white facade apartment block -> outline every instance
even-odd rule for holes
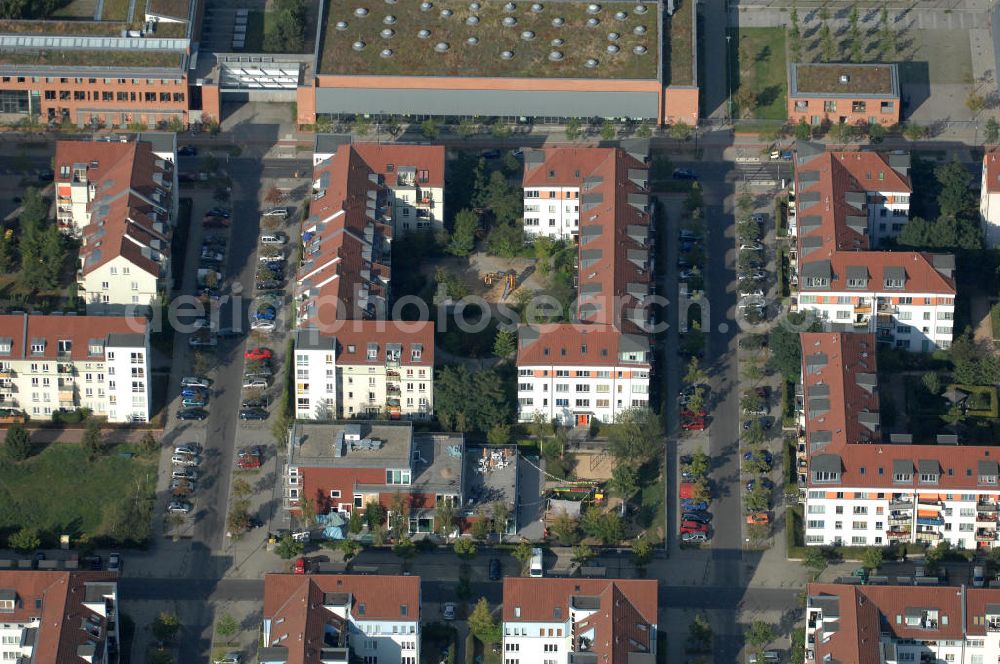
[[[149,420],[151,405],[151,397],[148,343],[144,346],[115,345],[106,348],[107,388],[107,403],[106,410],[109,421],[116,422],[145,422]]]
[[[579,222],[580,188],[576,186],[554,187],[532,187],[524,190],[523,207],[523,229],[526,234],[536,236],[545,236],[555,239],[568,239],[579,234]]]
[[[296,419],[332,419],[336,417],[337,407],[337,372],[335,352],[334,348],[295,348],[295,373]]]
[[[126,311],[130,309],[137,311],[139,307],[147,307],[157,296],[161,281],[156,275],[136,266],[126,258],[120,256],[85,275],[82,280],[83,290],[86,294],[88,313],[103,314],[102,307],[117,308]]]
[[[878,246],[883,241],[897,236],[909,220],[910,192],[889,192],[876,191],[867,193],[867,204],[872,242],[872,246]]]
[[[798,297],[798,311],[813,311],[823,322],[826,331],[846,326],[854,332],[875,332],[877,340],[911,352],[925,352],[950,348],[953,338],[954,312],[954,296],[931,293],[917,293],[863,292],[853,291],[812,293],[802,290]]]
[[[27,621],[21,622],[12,622],[0,623],[0,661],[17,663],[24,662],[31,662],[36,644],[34,634],[41,626],[40,617],[33,617]],[[0,600],[1,606],[4,600]]]
[[[443,227],[444,217],[444,188],[418,184],[414,169],[399,168],[398,179],[394,181],[386,180],[390,193],[394,231],[401,235],[413,230],[439,229]]]
[[[365,365],[340,365],[337,372],[341,396],[340,416],[347,418],[373,416],[385,412],[385,405],[390,398],[398,397],[401,417],[418,419],[429,418],[433,410],[433,370],[423,366],[416,367],[401,364],[395,368]]]
[[[580,422],[579,413],[589,412],[603,423],[613,422],[621,412],[629,408],[648,406],[650,368],[646,365],[637,367],[624,364],[618,366],[595,368],[581,365],[572,367],[548,365],[542,366],[518,365],[518,387],[519,421],[530,422],[539,414],[548,422],[554,419],[565,425],[587,425],[590,421]]]
[[[1000,244],[1000,162],[997,151],[989,151],[984,156],[981,184],[980,214],[986,241],[989,246],[995,246]]]
[[[514,622],[508,621],[503,624],[503,657],[506,664],[516,663],[521,664],[535,663],[542,664],[569,664],[573,641],[572,628],[573,620],[561,622]],[[577,620],[584,620],[588,616],[577,611]]]
[[[804,517],[805,544],[817,546],[885,546],[896,543],[918,542],[934,545],[945,539],[954,547],[970,550],[997,546],[997,521],[1000,490],[939,493],[915,490],[887,488],[883,491],[868,489],[854,491],[837,487],[836,491],[827,491],[811,488],[807,494]]]

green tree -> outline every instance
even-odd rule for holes
[[[580,137],[582,124],[579,118],[569,118],[566,123],[565,132],[568,140],[573,141],[577,140]]]
[[[486,240],[488,252],[493,255],[505,258],[515,258],[524,246],[524,237],[523,228],[515,222],[505,222],[495,226],[488,235]]]
[[[244,499],[249,497],[252,493],[252,487],[246,479],[241,477],[238,477],[233,480],[231,487],[231,493],[234,498],[239,499]],[[303,501],[311,504],[312,500]]]
[[[237,500],[229,509],[226,522],[228,531],[235,537],[244,533],[249,529],[250,522],[249,503],[245,500]]]
[[[457,511],[454,503],[450,500],[441,500],[436,502],[435,507],[435,531],[439,534],[445,536],[450,536],[454,529],[457,516]]]
[[[564,511],[560,511],[553,519],[549,529],[556,540],[561,546],[573,546],[579,539],[579,522]]]
[[[610,483],[611,489],[627,502],[638,490],[638,472],[633,466],[626,464],[616,464],[612,471]]]
[[[9,547],[19,552],[24,553],[36,550],[41,546],[41,541],[38,528],[26,526],[8,536],[7,542]]]
[[[372,122],[369,118],[359,114],[354,117],[351,128],[353,133],[360,136],[366,136],[371,132],[372,126]]]
[[[888,132],[888,130],[882,124],[875,122],[868,125],[866,130],[870,142],[876,144],[881,143],[885,138]]]
[[[804,566],[813,571],[814,576],[818,576],[828,566],[828,559],[824,551],[818,547],[807,547],[805,553],[803,560]]]
[[[704,383],[709,379],[705,371],[700,367],[700,360],[696,357],[692,357],[689,361],[683,381],[688,384],[695,385]]]
[[[393,553],[403,560],[408,560],[416,556],[417,552],[416,546],[412,540],[408,537],[403,537],[393,545]]]
[[[581,521],[581,527],[587,535],[601,540],[603,544],[608,545],[616,544],[624,540],[624,529],[623,524],[616,514],[605,512],[595,508],[591,508],[584,512]]]
[[[647,539],[641,536],[633,542],[632,547],[633,554],[636,560],[636,564],[641,567],[646,565],[651,560],[653,548],[652,543]]]
[[[573,549],[572,561],[580,564],[584,564],[589,560],[595,557],[595,552],[588,544],[578,544]]]
[[[471,559],[477,554],[477,546],[475,541],[469,538],[461,537],[454,542],[453,549],[456,554],[463,559]]]
[[[821,26],[819,31],[821,55],[824,62],[832,62],[838,59],[838,50],[833,38],[832,32],[828,23],[824,22]]]
[[[384,523],[386,518],[386,512],[384,507],[376,500],[371,500],[365,506],[365,518],[369,528],[372,532]]]
[[[31,446],[29,434],[22,425],[15,423],[10,425],[5,435],[4,448],[4,452],[7,458],[14,461],[21,461],[27,458],[31,453]]]
[[[475,521],[472,522],[470,530],[472,537],[476,540],[481,541],[486,539],[488,535],[492,532],[493,526],[491,518],[486,513],[480,513]]]
[[[457,256],[467,256],[475,250],[475,234],[479,227],[479,219],[474,211],[467,209],[462,209],[456,214],[451,235],[451,241],[446,251]]]
[[[609,449],[619,463],[626,463],[638,466],[658,458],[662,450],[662,427],[656,414],[647,408],[633,407],[621,412],[615,427],[608,435]]]
[[[420,123],[420,131],[423,136],[428,139],[436,139],[439,133],[439,129],[436,121],[432,118],[429,118]]]
[[[637,137],[642,138],[650,138],[653,132],[653,128],[648,121],[642,121],[636,128],[635,133]]]
[[[862,565],[869,570],[877,570],[881,565],[883,561],[883,552],[881,548],[877,547],[868,547],[862,554]]]
[[[491,519],[494,533],[498,535],[502,540],[503,535],[507,533],[508,522],[511,512],[511,510],[507,503],[501,500],[493,502],[491,509]]]
[[[703,411],[705,408],[706,403],[705,398],[705,391],[703,387],[697,386],[691,394],[685,407],[690,411],[696,413]]]
[[[692,127],[686,123],[678,120],[675,124],[671,125],[668,131],[670,138],[681,141],[685,141],[689,139],[693,132]]]
[[[854,137],[855,130],[853,126],[842,121],[832,126],[829,133],[832,140],[837,143],[849,143]]]
[[[510,444],[512,437],[512,429],[510,425],[506,423],[500,423],[492,427],[487,434],[487,442],[491,445],[501,446]]]
[[[798,330],[791,329],[779,321],[779,324],[774,326],[769,333],[769,347],[771,352],[769,362],[772,367],[790,381],[797,381],[801,372],[801,345]]]
[[[755,620],[747,630],[744,635],[745,640],[751,648],[759,651],[775,639],[775,633],[771,625],[763,621]],[[758,652],[758,662],[762,659]]]
[[[89,420],[84,433],[82,443],[83,448],[87,455],[88,460],[92,462],[96,461],[105,451],[105,442],[100,428],[98,424],[95,420]]]
[[[996,119],[991,117],[986,122],[984,130],[984,139],[986,143],[995,144],[1000,140],[1000,124]]]
[[[811,127],[804,118],[800,118],[799,122],[795,125],[794,132],[796,140],[803,141],[809,140],[812,135],[812,129]]]
[[[15,253],[11,231],[4,231],[0,226],[0,272],[6,273],[13,272],[15,268]]]
[[[962,335],[955,339],[949,352],[949,357],[954,367],[953,374],[955,381],[960,384],[973,385],[993,385],[1000,381],[1000,362],[985,344],[975,339],[970,330],[966,330]]]
[[[758,95],[748,83],[747,85],[741,85],[733,95],[732,99],[738,110],[739,116],[744,119],[748,119],[753,117],[758,105]]]
[[[500,640],[500,628],[493,616],[486,598],[480,598],[469,617],[468,622],[469,631],[478,639],[485,644],[489,644],[494,643]]]
[[[754,512],[760,512],[767,511],[770,506],[770,499],[769,492],[758,482],[751,491],[744,493],[744,503],[747,509]]]
[[[140,440],[138,446],[141,453],[146,454],[153,454],[159,450],[159,443],[153,435],[152,433],[147,431]]]
[[[180,628],[180,622],[176,614],[168,611],[162,611],[149,627],[157,641],[169,642],[173,640],[177,634]]]
[[[615,138],[617,131],[615,126],[612,120],[606,118],[603,122],[600,132],[600,134],[603,140],[609,141]]]
[[[276,554],[283,559],[288,560],[302,554],[304,550],[304,543],[295,540],[291,534],[285,534],[278,543],[275,549]]]
[[[696,450],[691,456],[691,460],[686,469],[693,475],[698,478],[707,476],[711,468],[711,459],[708,454],[701,450]]]
[[[941,189],[937,199],[941,216],[946,217],[973,213],[977,199],[969,195],[972,178],[969,172],[956,159],[948,163],[935,168],[935,177],[941,185]]]
[[[895,34],[889,23],[887,7],[883,4],[880,10],[878,35],[879,53],[881,61],[888,61],[894,58],[896,54],[896,41]]]
[[[317,511],[316,501],[312,498],[303,496],[300,502],[299,509],[300,513],[299,516],[301,522],[305,529],[310,529],[314,527],[316,523]]]
[[[361,510],[355,509],[351,511],[348,522],[348,531],[350,534],[357,535],[363,531],[365,521],[361,514]]]
[[[307,12],[304,0],[279,0],[271,12],[271,19],[268,21],[263,40],[263,49],[268,52],[291,53],[301,52],[305,46],[307,19]]]
[[[493,353],[496,357],[503,359],[511,357],[517,350],[517,336],[515,332],[502,329],[498,329],[494,340]]]
[[[966,106],[972,113],[977,115],[985,109],[987,105],[987,99],[982,95],[974,92],[969,94],[966,100]]]
[[[396,491],[392,497],[388,514],[388,522],[389,532],[392,539],[397,541],[408,534],[409,530],[409,516],[410,510],[409,497],[400,491]]]
[[[513,421],[513,411],[510,405],[512,398],[516,399],[514,387],[510,382],[502,379],[496,368],[472,373],[464,366],[446,366],[439,374],[435,383],[435,411],[444,428],[455,430],[460,421],[464,421],[468,430],[483,432],[489,431],[495,424]]]
[[[903,136],[909,140],[914,141],[920,140],[926,138],[930,132],[926,127],[916,123],[909,122],[904,124],[903,129]]]
[[[937,372],[929,371],[923,375],[921,379],[924,386],[930,394],[937,396],[941,393],[941,385],[940,378]]]
[[[146,655],[144,662],[147,664],[177,664],[176,659],[172,653],[172,652],[165,650],[150,650]]]
[[[859,14],[856,2],[851,8],[848,18],[851,60],[854,64],[863,62],[864,48],[859,21]]]
[[[479,124],[468,118],[462,118],[456,128],[456,132],[463,138],[468,138],[479,133],[480,129]]]
[[[239,624],[235,618],[228,612],[224,612],[219,617],[216,622],[215,628],[216,634],[224,639],[228,640],[238,632],[239,628]]]
[[[687,640],[687,647],[689,651],[697,653],[710,652],[713,636],[713,632],[709,623],[703,614],[697,614],[692,621],[689,627],[689,634]]]
[[[527,542],[520,542],[515,546],[511,552],[511,555],[517,560],[518,560],[521,566],[521,570],[523,570],[533,555],[533,546]]]

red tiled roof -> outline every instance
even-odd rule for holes
[[[503,622],[540,622],[551,623],[569,620],[572,597],[597,597],[598,607],[593,615],[578,622],[574,629],[578,632],[594,629],[594,639],[588,650],[609,664],[627,664],[629,652],[652,652],[649,627],[657,625],[658,585],[655,580],[620,580],[532,578],[505,577],[503,589]]]
[[[160,172],[165,182],[172,182],[172,175],[165,162],[162,169],[149,141],[112,142],[58,141],[56,151],[55,183],[58,192],[60,183],[72,183],[74,164],[87,165],[87,181],[94,186],[95,193],[89,205],[90,223],[82,228],[83,242],[80,252],[83,273],[88,274],[119,256],[124,257],[142,270],[160,277],[163,268],[148,251],[145,256],[140,245],[150,246],[153,240],[159,241],[158,253],[170,257],[170,225],[166,214],[160,214],[159,226],[152,220],[155,204],[170,213],[168,186],[157,187],[153,175]],[[158,187],[167,195],[158,205],[152,200]],[[68,168],[68,175],[63,175],[63,168]]]
[[[611,325],[580,323],[540,324],[530,327],[522,326],[520,330],[517,362],[519,366],[543,365],[604,366],[633,366],[619,359],[623,338],[628,337]],[[636,369],[649,368],[649,363],[634,363]]]
[[[388,181],[395,178],[400,167],[414,167],[417,171],[417,185],[438,188],[444,187],[445,169],[445,147],[440,145],[420,146],[416,145],[360,143],[350,146],[365,162],[371,170],[381,175]],[[426,179],[421,178],[422,171],[426,171]]]
[[[71,341],[70,358],[74,360],[104,360],[104,351],[98,356],[91,356],[89,352],[89,341],[93,339],[107,342],[109,335],[146,335],[147,323],[145,318],[106,316],[65,316],[18,314],[0,315],[0,338],[11,340],[11,352],[7,354],[0,353],[0,359],[30,359],[53,360],[58,358],[59,341]],[[43,340],[45,344],[43,353],[36,354],[30,351],[34,340]]]
[[[832,436],[831,446],[878,440],[878,431],[871,431],[859,422],[858,414],[862,412],[879,413],[877,384],[870,391],[859,385],[859,374],[875,374],[876,366],[875,360],[876,346],[874,335],[866,333],[802,333],[800,337],[803,361],[803,406],[806,418],[806,429],[810,434],[821,431]],[[823,412],[813,412],[810,408],[810,397],[827,406]],[[825,365],[810,364],[811,358],[826,357]]]
[[[324,593],[348,593],[352,596],[351,613],[356,620],[390,620],[412,622],[420,622],[420,578],[415,576],[354,575],[321,575],[267,574],[265,578],[263,612],[264,619],[271,621],[271,638],[273,642],[286,635],[280,644],[288,649],[288,661],[298,664],[320,664],[320,648],[324,646],[324,629],[328,621],[338,622],[335,615],[322,606]],[[361,616],[362,604],[365,612]],[[403,616],[403,605],[407,612]]]
[[[543,150],[543,160],[538,165],[526,160],[523,186],[579,187],[579,254],[577,316],[584,321],[614,325],[626,332],[645,333],[629,317],[629,312],[638,308],[640,320],[645,320],[649,314],[642,300],[650,289],[651,269],[650,243],[629,234],[630,227],[649,230],[648,189],[629,177],[630,171],[643,173],[643,180],[647,180],[648,166],[623,150],[615,148],[551,148]]]
[[[943,274],[933,265],[933,255],[925,252],[869,251],[834,251],[820,255],[813,253],[805,258],[799,258],[802,266],[819,261],[826,260],[831,263],[832,277],[828,288],[802,288],[800,294],[858,291],[859,295],[874,292],[898,292],[902,294],[916,294],[921,293],[954,295],[956,291],[954,278]],[[903,288],[890,290],[883,287],[883,275],[886,267],[897,267],[905,270],[905,280]],[[867,269],[870,282],[867,288],[853,289],[847,286],[848,267],[863,267]]]
[[[81,661],[76,649],[94,638],[81,628],[82,621],[89,619],[96,621],[102,633],[106,635],[106,620],[100,615],[83,606],[87,584],[97,582],[117,582],[117,575],[107,572],[73,571],[10,570],[0,572],[0,589],[16,591],[18,602],[13,613],[3,613],[3,620],[10,623],[26,621],[33,617],[39,617],[40,621],[35,642],[34,661],[55,664],[76,664]]]
[[[412,366],[434,366],[434,326],[432,321],[417,321],[413,322],[389,320],[340,320],[319,329],[323,336],[332,336],[336,338],[337,345],[336,362],[342,365],[385,365],[387,344],[401,344],[400,364]],[[374,358],[368,358],[368,343],[377,343],[377,352]],[[420,355],[418,359],[413,359],[413,352],[419,344]],[[310,331],[306,328],[300,328],[300,334],[309,335]]]
[[[984,188],[987,193],[995,193],[1000,192],[1000,148],[993,146],[986,149],[984,156],[983,168],[984,172]]]

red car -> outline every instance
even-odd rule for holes
[[[681,422],[681,429],[688,431],[700,431],[706,429],[706,423],[704,418],[696,418],[698,417],[686,419]]]
[[[303,558],[299,558],[295,561],[293,573],[296,574],[306,574],[306,560]]]
[[[255,455],[243,455],[239,457],[237,464],[240,469],[251,469],[260,468],[262,464],[262,457]]]
[[[260,347],[247,350],[245,353],[245,359],[256,360],[272,359],[273,355],[272,351],[267,348]]]
[[[693,521],[683,521],[681,527],[682,531],[686,530],[690,532],[696,531],[707,532],[708,528],[708,524],[703,524],[699,522]]]
[[[207,215],[203,219],[203,227],[210,228],[228,228],[230,225],[230,220],[221,216]]]
[[[700,410],[696,412],[691,411],[686,408],[681,410],[681,418],[688,418],[701,419],[705,418],[706,414],[706,410]]]

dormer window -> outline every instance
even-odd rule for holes
[[[884,280],[884,287],[887,289],[902,289],[904,285],[903,279],[897,279],[893,278]]]
[[[830,279],[826,277],[807,277],[805,280],[805,286],[808,288],[821,288],[828,287],[830,283]]]
[[[422,355],[422,344],[414,344],[411,349],[411,358],[413,361],[417,361],[421,359]]]
[[[31,354],[43,354],[45,351],[45,343],[42,339],[42,341],[33,341],[31,344]]]
[[[895,473],[893,477],[893,481],[899,483],[908,483],[912,481],[912,474],[908,473]]]
[[[921,473],[920,478],[920,483],[929,484],[936,484],[939,480],[939,473]]]
[[[372,360],[376,359],[378,351],[378,347],[377,344],[371,343],[367,347],[367,359]]]
[[[982,484],[996,485],[998,480],[997,475],[979,475],[979,483]]]
[[[831,482],[837,482],[840,478],[840,472],[820,471],[813,471],[813,481],[818,483]]]

